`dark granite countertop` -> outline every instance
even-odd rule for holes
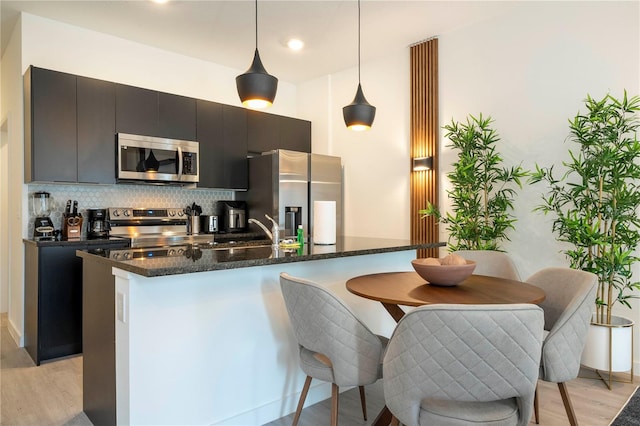
[[[268,240],[228,243],[223,242],[212,244],[187,246],[181,255],[166,257],[143,257],[131,260],[114,260],[109,257],[116,250],[106,250],[94,253],[80,250],[75,253],[82,258],[108,264],[108,265],[143,276],[151,277],[239,268],[315,260],[412,250],[444,246],[445,242],[416,243],[409,240],[354,237],[338,237],[336,245],[322,245],[306,244],[302,247],[273,249]]]
[[[39,247],[47,247],[64,246],[68,247],[77,246],[94,246],[99,247],[114,246],[127,246],[131,243],[128,238],[110,237],[107,239],[88,239],[84,238],[69,240],[41,240],[39,241],[31,239],[22,239],[25,244],[33,245]]]
[[[84,238],[69,240],[45,240],[23,239],[23,243],[39,247],[62,246],[104,246],[115,245],[122,246],[122,243],[130,244],[129,238],[112,236],[106,239],[90,239]],[[258,240],[265,237],[263,233],[249,232],[243,233],[225,233],[209,234],[214,242],[226,243],[231,241],[238,242],[242,242]]]

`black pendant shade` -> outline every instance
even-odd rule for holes
[[[258,49],[258,19],[257,0],[255,0],[255,42],[256,46],[253,61],[249,69],[243,74],[236,77],[237,90],[241,101],[244,106],[253,109],[261,109],[271,106],[275,98],[277,90],[278,79],[267,72],[261,61]]]
[[[237,91],[242,102],[246,107],[257,109],[271,106],[275,98],[277,90],[278,79],[267,72],[262,63],[259,54],[258,49],[256,48],[253,61],[249,69],[243,74],[236,77]]]
[[[343,107],[343,118],[348,129],[358,131],[367,130],[371,128],[375,117],[376,108],[367,102],[362,90],[360,74],[361,74],[360,41],[361,36],[360,23],[360,0],[358,0],[358,87],[354,99],[351,104]]]
[[[352,103],[344,107],[343,108],[343,115],[346,126],[350,129],[355,130],[365,130],[370,128],[374,120],[376,111],[376,107],[368,103],[363,93],[361,85],[359,82],[356,94]]]

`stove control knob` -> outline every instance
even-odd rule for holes
[[[175,250],[173,249],[169,249],[168,251],[168,255],[171,256],[175,255]]]
[[[131,215],[130,214],[129,210],[124,210],[123,213],[123,215],[127,217]]]
[[[120,258],[120,254],[119,253],[115,253],[114,255],[113,253],[113,258],[114,260],[118,260]]]
[[[178,249],[178,253],[179,255],[183,255],[184,253],[184,249]]]
[[[129,252],[125,252],[123,255],[123,259],[126,260],[130,259],[131,254]]]
[[[169,209],[168,214],[170,217],[174,217],[176,213],[174,210],[170,210]]]
[[[179,211],[178,212],[178,216],[182,217],[184,214],[185,213],[181,210]]]
[[[112,210],[114,211],[112,213],[114,217],[119,217],[120,215],[120,211],[118,210]]]

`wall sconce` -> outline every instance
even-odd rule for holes
[[[431,170],[433,166],[433,157],[421,157],[417,158],[413,158],[413,171],[422,171]]]

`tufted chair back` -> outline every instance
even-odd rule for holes
[[[544,321],[542,309],[529,303],[508,305],[431,305],[420,307],[406,314],[399,323],[390,340],[383,364],[385,401],[392,414],[402,423],[409,426],[432,424],[443,424],[527,425],[531,417],[534,394],[537,381]]]

